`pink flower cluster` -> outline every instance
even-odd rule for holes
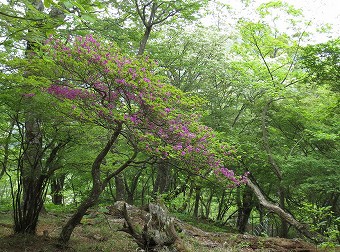
[[[51,86],[47,88],[47,92],[56,96],[71,100],[78,99],[86,99],[90,97],[89,93],[85,90],[77,88],[70,88],[66,86],[62,86],[53,84]]]
[[[222,174],[235,184],[241,184],[244,178],[238,178],[233,172],[225,167],[225,163],[229,162],[233,157],[232,151],[227,146],[221,147],[212,129],[200,124],[198,115],[185,112],[192,111],[194,105],[185,102],[184,94],[170,85],[162,83],[156,75],[151,71],[153,64],[149,59],[128,58],[120,54],[118,50],[109,44],[99,42],[90,35],[83,37],[76,37],[73,43],[67,46],[57,40],[50,38],[47,42],[47,54],[53,58],[60,70],[55,72],[60,74],[55,82],[46,90],[51,94],[59,98],[82,103],[83,112],[92,116],[94,112],[98,120],[103,120],[109,128],[114,122],[119,121],[125,125],[138,141],[138,145],[146,151],[154,155],[160,155],[164,158],[176,158],[196,170],[207,169],[214,170],[216,174]],[[73,103],[72,110],[78,107]]]

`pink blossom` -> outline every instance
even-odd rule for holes
[[[151,83],[150,79],[149,79],[145,77],[143,79],[144,81],[149,83],[150,81]]]
[[[184,147],[180,144],[175,145],[177,146],[173,146],[173,149],[176,150],[180,150]]]
[[[194,113],[188,114],[195,107],[183,102],[183,96],[179,90],[173,92],[169,85],[163,82],[163,77],[156,80],[157,75],[153,73],[150,66],[154,67],[150,59],[143,62],[138,58],[131,59],[123,55],[109,44],[98,42],[91,34],[84,37],[76,37],[74,42],[69,43],[67,48],[61,41],[51,39],[47,40],[49,47],[47,51],[54,60],[65,76],[59,76],[61,81],[54,83],[45,91],[61,99],[68,99],[74,109],[79,105],[82,109],[83,119],[95,115],[97,120],[106,121],[105,125],[110,125],[115,122],[119,121],[126,124],[126,128],[131,129],[131,139],[135,139],[139,146],[145,146],[143,150],[166,159],[173,152],[178,159],[199,172],[204,169],[208,169],[214,171],[216,175],[227,178],[236,185],[246,180],[246,176],[237,177],[234,172],[223,166],[232,159],[231,154],[236,151],[226,146],[216,147],[218,140],[211,128],[199,124],[200,116]],[[72,65],[73,62],[80,63]],[[66,80],[70,80],[68,84]]]
[[[28,98],[32,97],[36,95],[35,93],[26,93],[22,95],[24,96],[22,97]]]

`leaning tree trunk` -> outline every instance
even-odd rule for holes
[[[87,210],[91,207],[95,205],[100,195],[103,191],[106,185],[106,184],[102,182],[100,177],[101,173],[100,167],[104,159],[117,139],[121,131],[122,126],[119,124],[117,129],[111,137],[105,146],[97,156],[93,163],[91,172],[92,176],[92,188],[90,194],[79,206],[76,211],[71,217],[68,221],[63,227],[59,237],[59,242],[62,244],[66,244],[69,240],[74,229],[80,222]]]
[[[247,184],[250,189],[251,189],[258,199],[261,205],[268,210],[273,212],[277,214],[280,218],[284,220],[291,225],[308,238],[314,241],[315,241],[319,242],[324,240],[324,237],[323,237],[319,234],[310,230],[307,225],[303,224],[298,221],[289,213],[284,210],[279,206],[267,200],[265,196],[262,193],[259,187],[256,185],[248,178],[247,180]]]
[[[91,173],[92,177],[92,188],[90,194],[80,205],[74,213],[63,227],[61,232],[59,236],[59,244],[63,245],[67,244],[71,236],[74,229],[80,222],[88,209],[96,204],[101,194],[111,179],[116,176],[129,166],[137,156],[138,152],[135,149],[132,157],[123,164],[115,171],[108,175],[102,181],[101,176],[101,169],[100,169],[102,162],[119,136],[121,132],[122,128],[122,124],[118,122],[117,128],[109,140],[106,145],[102,150],[97,156],[92,165]]]

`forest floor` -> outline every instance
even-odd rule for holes
[[[93,211],[84,217],[82,223],[75,229],[68,247],[63,249],[56,247],[56,239],[61,227],[69,215],[64,213],[57,213],[51,212],[41,215],[37,236],[12,235],[12,218],[10,212],[0,212],[0,252],[60,252],[65,251],[69,252],[73,251],[86,252],[132,252],[141,251],[130,235],[122,231],[124,223],[123,219],[109,213],[97,212]],[[185,249],[182,251],[203,252],[237,252],[260,251],[265,252],[306,251],[340,251],[340,250],[318,250],[315,245],[296,239],[292,240],[279,238],[267,237],[258,237],[246,234],[239,234],[220,232],[207,232],[184,221],[176,220],[176,227]]]

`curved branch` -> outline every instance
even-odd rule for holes
[[[40,19],[25,17],[17,16],[9,14],[2,12],[0,12],[0,15],[2,15],[10,18],[23,20],[28,21],[26,20],[33,21],[37,21],[39,22],[45,20],[44,18],[38,18]]]

